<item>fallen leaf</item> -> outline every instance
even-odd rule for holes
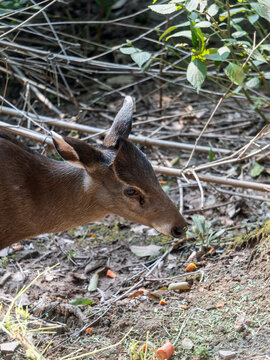
[[[139,290],[133,293],[128,296],[130,298],[135,298],[143,294],[144,294],[144,290],[142,289]]]
[[[264,170],[264,166],[263,166],[258,163],[256,161],[251,171],[250,175],[253,177],[258,177]]]
[[[130,249],[136,256],[141,257],[151,256],[155,256],[159,255],[159,254],[161,247],[153,244],[152,245],[144,246],[130,246]]]
[[[99,274],[98,273],[94,273],[90,280],[88,287],[88,291],[91,292],[96,291],[97,289],[98,282],[99,278]]]

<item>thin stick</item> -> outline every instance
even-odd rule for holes
[[[177,181],[178,186],[179,190],[179,209],[180,213],[183,213],[184,204],[183,195],[183,188],[182,183],[180,178],[178,178]]]
[[[205,182],[225,185],[230,186],[256,190],[266,192],[270,192],[270,186],[269,184],[244,181],[233,179],[228,179],[220,177],[197,174],[199,180]],[[46,136],[24,128],[13,125],[8,124],[0,121],[0,128],[10,131],[14,133],[31,139],[37,141],[51,145],[53,145],[52,139]],[[180,169],[172,168],[157,166],[153,166],[155,172],[166,175],[171,176],[182,177],[196,180],[193,174],[188,170],[184,172]],[[134,137],[137,142],[138,137]],[[0,112],[1,114],[1,107]]]
[[[13,109],[9,107],[2,106],[0,109],[0,113],[6,114],[11,116],[20,117],[26,116],[25,117],[45,124],[67,129],[72,130],[76,130],[82,132],[95,134],[99,133],[102,134],[104,133],[104,129],[89,126],[80,124],[73,123],[65,121],[59,120],[44,116],[38,116],[32,113],[27,113],[20,110]],[[184,143],[169,141],[164,140],[152,139],[148,137],[130,135],[128,140],[141,144],[145,146],[156,146],[168,148],[175,149],[190,151],[193,149],[193,145]],[[209,153],[211,147],[203,146],[197,146],[197,152]],[[213,151],[222,154],[228,154],[232,152],[226,149],[212,148]],[[9,124],[6,125],[9,126]]]
[[[35,17],[42,12],[47,8],[57,1],[59,0],[53,0],[48,4],[46,5],[38,11],[36,12],[31,16],[24,21],[20,23],[16,26],[12,28],[6,32],[1,35],[0,34],[0,39],[1,39],[5,37],[10,33],[18,29],[28,22],[29,22]]]
[[[196,170],[192,170],[191,172],[197,183],[200,191],[201,197],[201,208],[205,207],[204,206],[204,193],[203,188],[202,186],[199,178],[195,171]]]
[[[226,91],[219,100],[216,106],[210,116],[204,127],[195,142],[195,145],[191,153],[187,163],[185,167],[187,168],[189,165],[191,161],[195,151],[198,143],[209,124],[212,120],[217,110],[222,102],[227,96],[231,89],[234,84],[232,81],[231,83]],[[239,75],[244,68],[255,51],[270,35],[270,33],[268,33],[255,47],[253,44],[253,47],[249,55],[243,64],[241,68],[237,74],[236,73],[236,77]]]

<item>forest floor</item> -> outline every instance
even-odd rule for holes
[[[152,229],[111,216],[98,223],[87,225],[56,235],[44,235],[0,251],[0,321],[4,322],[6,331],[0,331],[0,360],[23,360],[31,358],[44,360],[107,359],[117,360],[156,359],[155,352],[168,340],[175,346],[175,353],[170,360],[270,359],[270,223],[270,203],[266,193],[230,186],[202,183],[158,175],[163,188],[182,210],[190,228],[194,225],[193,215],[203,215],[213,233],[224,228],[224,233],[215,239],[205,235],[204,241],[194,238],[177,241],[159,234]],[[72,37],[67,36],[66,50],[76,41],[72,55],[81,56],[82,61],[72,65],[62,60],[49,71],[49,62],[53,62],[54,56],[44,56],[44,66],[34,73],[33,80],[38,81],[40,76],[45,85],[50,85],[54,91],[48,96],[61,111],[55,113],[34,97],[28,96],[28,82],[19,83],[12,75],[1,83],[6,97],[20,109],[28,108],[39,114],[58,118],[59,113],[71,122],[107,129],[120,106],[123,94],[133,96],[136,101],[132,134],[193,145],[201,134],[199,144],[210,148],[205,152],[195,152],[189,167],[208,164],[225,156],[214,147],[234,152],[248,145],[248,152],[268,146],[270,135],[265,133],[255,141],[254,136],[264,127],[264,122],[238,93],[233,97],[225,98],[206,130],[202,132],[221,95],[206,84],[198,95],[185,80],[183,73],[172,72],[162,81],[155,77],[158,72],[128,71],[120,65],[130,65],[131,59],[117,50],[104,57],[105,65],[99,69],[85,60],[96,52],[99,61],[101,48],[104,52],[138,35],[134,28],[99,25],[98,32],[93,25],[84,28],[67,24],[63,31],[71,32]],[[201,173],[225,179],[235,179],[269,184],[270,154],[268,148],[267,153],[230,163],[208,168]],[[190,151],[165,148],[140,146],[153,164],[181,169],[185,167],[190,156]],[[21,69],[31,78],[33,69],[41,60],[28,51],[17,56],[22,62]],[[65,5],[58,16],[63,17],[63,12],[78,13],[78,21],[84,18],[92,19],[78,0],[69,6]],[[18,43],[29,45],[29,37],[33,47],[43,47],[44,38],[34,34],[26,35],[22,33],[15,38]],[[148,50],[156,46],[158,38],[153,30],[153,43],[144,38],[139,46]],[[75,130],[70,132],[56,127],[50,129],[75,137],[90,136]],[[131,7],[130,15],[141,8],[141,1],[126,2]],[[156,29],[156,15],[151,14],[149,28]],[[3,113],[1,120],[18,125],[16,121]],[[33,149],[41,152],[45,149],[33,142],[27,142]],[[192,273],[184,270],[193,262],[197,267]],[[171,290],[172,284],[182,282],[182,289]],[[269,106],[261,106],[262,112],[269,117]],[[61,48],[44,46],[52,54]],[[20,120],[19,125],[26,126],[30,120]],[[108,269],[117,275],[113,278],[107,276]],[[85,2],[89,6],[97,7],[98,2]],[[156,58],[156,71],[163,70]],[[68,77],[69,87],[62,79],[63,74]],[[31,128],[40,131],[37,121]],[[24,285],[29,287],[17,297]],[[113,68],[106,69],[109,61],[113,64]],[[58,90],[66,96],[58,98]],[[98,144],[102,144],[100,139],[92,138]],[[96,45],[97,40],[102,43],[102,48]],[[148,27],[141,30],[148,34]],[[87,42],[88,37],[95,42]],[[224,89],[229,84],[224,81]]]
[[[23,284],[28,284],[45,269],[59,263],[56,267],[48,271],[35,281],[15,303],[29,309],[29,314],[17,313],[17,323],[12,309],[9,329],[16,334],[19,327],[26,338],[36,345],[41,353],[46,347],[44,359],[59,359],[68,354],[67,358],[96,350],[102,350],[86,359],[155,359],[153,354],[168,338],[175,348],[174,359],[270,359],[270,222],[260,230],[238,238],[229,246],[223,246],[212,253],[198,253],[192,260],[198,268],[189,274],[184,270],[191,261],[188,257],[197,248],[190,242],[171,247],[172,241],[167,237],[148,235],[153,231],[146,228],[143,235],[140,226],[122,226],[112,219],[91,226],[91,234],[86,226],[49,240],[39,239],[35,242],[25,241],[23,247],[2,259],[0,281],[1,285],[0,296],[4,305],[1,311],[2,317],[6,314],[9,301],[14,298]],[[156,262],[156,256],[138,258],[131,250],[133,245],[142,246],[141,251],[149,251],[149,244],[159,245],[164,257],[151,274],[147,275],[152,264]],[[18,347],[14,353],[2,352],[2,359],[25,359],[25,349]],[[168,290],[169,284],[186,281],[189,285],[190,290]],[[95,273],[99,273],[98,290],[89,293],[88,288]],[[93,303],[89,305],[71,305],[70,301],[82,298],[92,299]],[[11,341],[7,335],[0,333],[0,343],[5,344]],[[149,345],[144,358],[139,349],[146,341]],[[105,276],[108,268],[116,274],[115,279]],[[117,343],[125,336],[124,340],[113,348],[105,350],[109,346]],[[59,329],[49,329],[59,325]],[[227,356],[221,351],[228,351]]]
[[[248,190],[231,193],[222,192],[223,187],[210,185],[204,187],[205,208],[200,209],[201,193],[195,182],[184,186],[184,214],[189,224],[193,224],[192,215],[203,214],[212,232],[226,229],[222,235],[212,240],[205,233],[205,243],[195,237],[174,242],[171,238],[158,234],[155,230],[111,216],[100,222],[52,236],[47,235],[38,237],[35,241],[26,240],[21,245],[1,251],[0,296],[2,304],[1,319],[7,314],[11,301],[15,299],[19,310],[10,309],[11,318],[7,321],[10,334],[0,333],[0,343],[9,348],[1,354],[3,359],[26,360],[25,351],[31,341],[39,352],[44,352],[44,359],[74,359],[84,353],[92,353],[86,359],[155,359],[155,351],[168,340],[175,345],[175,359],[270,359],[270,224],[265,222],[269,215],[268,203],[261,200],[263,194]],[[161,131],[173,134],[173,128],[181,126],[183,135],[182,140],[188,142],[189,137],[200,128],[208,111],[199,111],[202,107],[214,105],[198,103],[198,108],[191,94],[185,93],[180,101],[166,110],[177,114],[178,107],[184,109],[184,116],[178,117]],[[184,152],[176,156],[176,150],[153,150],[142,147],[154,164],[174,164],[181,166],[187,159],[190,153]],[[243,143],[252,137],[245,135],[237,140],[237,129],[224,132],[224,137],[211,137],[211,145],[228,148],[228,143]],[[239,165],[218,168],[219,175],[244,174],[245,178],[252,179],[250,173],[255,163],[249,159],[239,171]],[[179,200],[179,186],[175,178],[158,176],[164,189],[177,204]],[[210,126],[209,131],[217,126],[225,127],[238,117],[238,113],[229,111],[225,117],[220,111],[220,121]],[[261,183],[268,181],[268,155],[261,162],[265,168],[258,178]],[[207,163],[208,154],[194,153],[193,164]],[[11,338],[18,338],[19,333],[26,345],[9,349]],[[185,282],[186,290],[167,290],[171,283]],[[19,298],[15,298],[24,285],[28,285],[34,280],[31,286]],[[192,123],[184,122],[185,114],[200,113],[192,118]],[[197,269],[190,273],[184,271],[190,263],[195,263]],[[151,124],[143,127],[144,134],[156,128]],[[148,343],[146,354],[139,351],[141,345]],[[108,268],[115,274],[115,279],[107,276]],[[190,99],[188,107],[184,107],[185,97]],[[202,144],[209,145],[209,139],[202,139]],[[141,130],[134,127],[135,133]],[[227,103],[228,109],[233,105]]]

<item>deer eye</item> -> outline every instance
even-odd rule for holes
[[[138,196],[139,194],[137,190],[133,188],[129,188],[125,190],[125,195],[129,197],[131,197]]]

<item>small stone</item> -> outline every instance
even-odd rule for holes
[[[220,349],[219,354],[220,359],[228,360],[233,359],[236,357],[237,353],[232,351],[226,350],[221,350]]]
[[[6,353],[6,354],[10,353],[14,353],[14,352],[17,348],[20,345],[16,342],[17,341],[13,342],[4,343],[0,345],[0,349],[3,354]]]
[[[193,342],[188,338],[184,338],[182,341],[182,345],[184,349],[189,350],[191,350],[194,346]]]

